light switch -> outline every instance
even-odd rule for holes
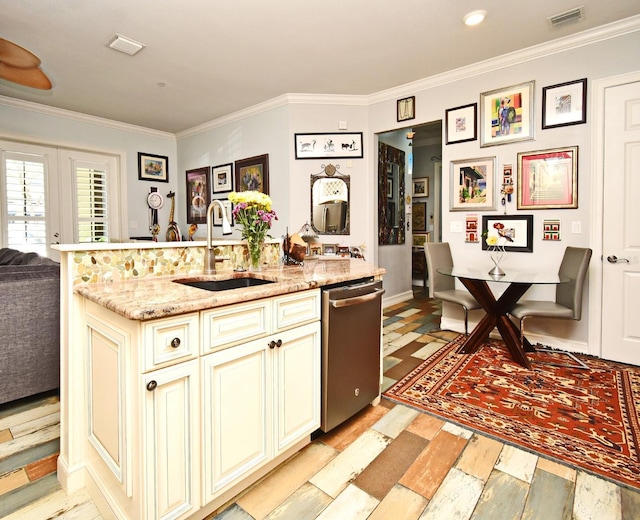
[[[455,233],[459,233],[463,231],[462,223],[459,221],[451,221],[450,224],[450,232]]]
[[[339,121],[339,130],[347,130],[348,128],[348,122],[346,121]]]
[[[573,221],[571,225],[571,232],[574,234],[580,234],[581,232],[581,222],[579,221]]]

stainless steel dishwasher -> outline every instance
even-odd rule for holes
[[[381,357],[382,295],[383,295],[382,282],[371,280],[352,282],[342,286],[333,286],[325,288],[322,293],[322,401],[321,430],[327,432],[342,423],[379,397],[381,376]]]

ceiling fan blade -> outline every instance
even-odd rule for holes
[[[52,85],[48,77],[38,68],[32,68],[28,69],[13,67],[3,62],[0,62],[0,79],[4,79],[11,82],[30,87],[43,90],[48,90],[52,88]]]
[[[20,68],[35,68],[40,65],[41,61],[38,57],[29,51],[10,41],[0,38],[0,61],[10,66]]]

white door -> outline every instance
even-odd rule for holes
[[[602,358],[640,365],[640,206],[638,199],[640,188],[640,81],[607,88],[605,92],[604,173],[602,287]]]

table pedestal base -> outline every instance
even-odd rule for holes
[[[531,283],[511,283],[503,294],[496,300],[486,281],[459,277],[461,282],[484,309],[486,314],[467,337],[459,349],[460,353],[472,353],[478,350],[483,343],[487,340],[491,331],[497,327],[511,355],[515,361],[526,368],[532,369],[525,352],[535,352],[534,348],[525,337],[522,345],[520,341],[520,329],[509,319],[508,312],[530,287]]]

